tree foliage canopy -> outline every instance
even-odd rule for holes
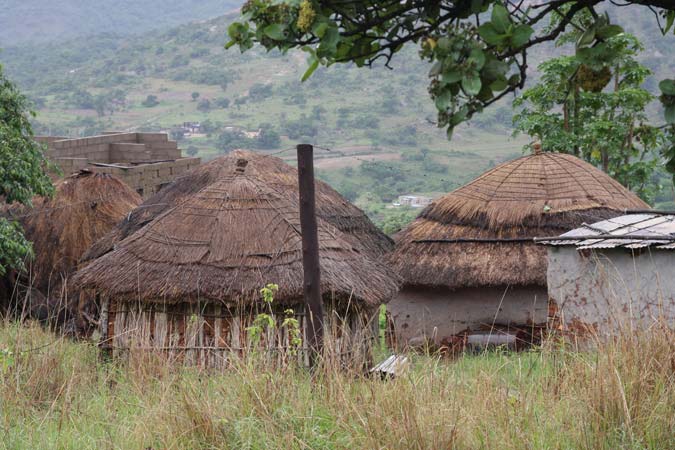
[[[283,51],[298,47],[309,54],[309,68],[302,79],[307,79],[319,65],[331,65],[337,63],[354,63],[359,66],[369,66],[381,60],[388,66],[393,57],[406,45],[413,43],[419,45],[421,57],[431,63],[429,92],[438,110],[438,126],[447,128],[449,137],[456,126],[505,96],[523,88],[527,76],[528,52],[546,42],[554,41],[571,28],[577,31],[575,58],[584,63],[592,62],[595,70],[612,63],[606,57],[612,38],[624,32],[620,25],[611,23],[608,15],[595,10],[602,4],[611,4],[617,7],[636,5],[651,9],[655,15],[655,24],[663,34],[675,32],[675,2],[671,0],[627,0],[606,2],[602,0],[548,0],[537,2],[518,0],[451,0],[439,1],[417,0],[288,0],[284,1],[250,0],[242,8],[244,21],[232,23],[228,31],[230,39],[226,47],[237,45],[244,52],[256,44]],[[667,80],[661,85],[668,123],[675,124],[675,97],[668,93],[675,85],[673,80]],[[675,170],[675,141],[666,152]]]
[[[29,109],[27,100],[17,89],[14,84],[5,77],[0,65],[0,199],[8,203],[16,202],[29,205],[33,196],[38,195],[44,196],[53,194],[53,187],[49,178],[45,173],[46,163],[41,145],[34,141],[32,129],[29,120],[32,114]],[[30,245],[24,238],[19,225],[4,218],[0,218],[0,274],[4,273],[8,267],[20,267],[24,257],[31,251]]]
[[[547,150],[574,154],[600,167],[624,185],[635,191],[648,201],[656,194],[656,187],[650,182],[657,165],[656,150],[664,138],[661,130],[648,124],[644,109],[655,97],[641,86],[651,71],[639,63],[635,57],[642,47],[635,37],[625,34],[620,34],[607,39],[607,49],[602,62],[595,60],[583,61],[573,56],[563,56],[546,61],[539,66],[542,81],[525,91],[514,102],[515,107],[522,107],[514,118],[516,130],[538,138]],[[562,41],[566,40],[571,36],[563,36]]]

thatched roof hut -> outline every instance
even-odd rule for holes
[[[298,176],[297,169],[287,164],[279,158],[245,150],[235,150],[227,155],[215,159],[192,170],[148,199],[113,230],[91,248],[84,258],[88,260],[94,259],[112,250],[115,244],[138,230],[165,211],[179,204],[187,198],[227,175],[232,173],[238,160],[245,159],[249,162],[245,172],[251,176],[257,176],[293,202],[298,202]],[[326,183],[316,180],[316,196],[317,216],[344,233],[344,238],[352,244],[373,256],[379,256],[393,249],[393,241],[376,227],[362,211],[343,197]]]
[[[34,198],[32,207],[13,205],[6,207],[3,214],[7,217],[18,221],[23,227],[26,238],[32,242],[35,256],[30,266],[30,279],[32,286],[47,295],[61,285],[62,280],[74,271],[81,257],[91,245],[107,233],[141,203],[141,199],[136,192],[120,180],[110,175],[82,171],[55,182],[55,195],[51,198]]]
[[[297,303],[302,301],[303,285],[302,252],[298,208],[281,193],[253,174],[237,174],[224,177],[193,195],[186,201],[163,212],[149,224],[118,244],[115,250],[91,262],[77,273],[77,283],[119,299],[141,299],[163,303],[192,302],[212,300],[233,304],[256,301],[260,298],[258,290],[267,283],[277,283],[280,287],[276,300],[282,303]],[[370,259],[353,248],[340,231],[320,220],[319,236],[322,278],[322,289],[346,300],[360,301],[369,306],[376,306],[390,298],[397,289],[396,282],[382,264]]]
[[[397,236],[396,249],[388,256],[391,265],[403,279],[405,287],[391,306],[392,312],[407,331],[399,331],[404,340],[412,338],[420,328],[434,329],[438,340],[476,326],[486,327],[499,323],[539,323],[546,320],[547,304],[546,284],[547,262],[545,249],[532,243],[533,237],[557,235],[581,225],[617,216],[627,209],[645,209],[649,206],[605,173],[572,155],[538,152],[499,165],[462,187],[440,198],[424,209],[415,221]],[[414,321],[420,306],[430,299],[436,299],[425,307],[425,325]],[[454,324],[451,330],[440,322]]]
[[[269,283],[279,284],[274,304],[293,308],[302,330],[307,331],[304,317],[302,253],[298,203],[282,191],[283,185],[245,158],[240,158],[237,162],[221,168],[217,179],[195,193],[183,196],[177,205],[167,208],[141,229],[116,244],[114,250],[94,260],[77,272],[74,281],[81,287],[94,290],[109,304],[108,333],[113,349],[127,350],[132,347],[131,340],[142,341],[141,347],[181,352],[193,361],[210,359],[209,364],[221,365],[225,352],[241,350],[246,347],[246,328],[261,305],[259,289]],[[385,266],[353,245],[338,228],[320,218],[319,233],[321,286],[328,317],[343,317],[349,324],[349,331],[341,332],[342,336],[365,333],[379,304],[388,301],[398,290],[397,280]],[[191,339],[185,324],[185,316],[196,317],[199,324]],[[271,348],[286,345],[287,336],[281,334],[265,342]]]
[[[605,173],[572,155],[544,152],[522,157],[502,164],[490,170],[466,185],[440,198],[424,209],[416,220],[400,234],[390,260],[407,284],[434,286],[440,285],[454,288],[472,286],[546,284],[546,250],[529,241],[535,236],[554,236],[579,226],[616,216],[628,209],[645,209],[650,207],[635,195]]]

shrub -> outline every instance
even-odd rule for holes
[[[211,109],[211,103],[209,99],[203,98],[205,99],[200,100],[197,106],[198,111],[207,112]]]
[[[148,107],[153,107],[158,105],[159,103],[157,96],[153,95],[148,95],[144,101],[142,103],[143,106]]]

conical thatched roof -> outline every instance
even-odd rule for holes
[[[63,278],[75,269],[80,258],[89,247],[108,232],[141,203],[141,198],[134,190],[120,180],[110,175],[83,171],[56,182],[54,198],[34,198],[32,207],[14,205],[6,207],[3,214],[18,221],[23,226],[26,238],[33,243],[35,257],[31,265],[31,279],[33,286],[46,293],[57,289]]]
[[[537,153],[504,163],[490,170],[471,182],[439,199],[423,210],[419,217],[398,237],[395,251],[390,256],[391,263],[407,284],[431,286],[466,287],[472,286],[546,284],[546,250],[526,240],[538,236],[553,236],[577,227],[585,222],[593,222],[617,216],[627,209],[644,209],[650,207],[609,176],[591,165],[571,155],[554,153]]]
[[[298,202],[298,170],[287,164],[279,158],[245,150],[235,150],[225,156],[217,158],[190,171],[148,199],[123,222],[100,241],[85,255],[85,260],[94,259],[112,250],[115,244],[138,230],[163,212],[181,203],[185,199],[220,179],[225,175],[233,173],[236,163],[240,159],[245,159],[249,162],[245,173],[258,177],[294,202]],[[379,256],[393,249],[393,241],[377,228],[362,211],[343,197],[326,183],[317,180],[316,185],[316,198],[317,216],[345,233],[344,237],[351,243],[373,256]]]
[[[282,303],[302,302],[303,288],[302,251],[298,206],[266,179],[259,177],[257,168],[253,163],[251,173],[232,170],[229,174],[219,173],[220,179],[188,197],[177,206],[169,207],[143,228],[117,244],[116,249],[93,261],[77,273],[74,282],[116,298],[141,299],[152,302],[192,302],[209,300],[235,304],[259,300],[259,289],[269,283],[276,283],[281,287],[275,298]],[[355,249],[338,229],[320,219],[319,235],[322,288],[324,294],[332,293],[336,298],[372,306],[388,300],[397,291],[397,283],[384,266]]]

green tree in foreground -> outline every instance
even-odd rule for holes
[[[29,119],[33,114],[29,109],[27,100],[17,89],[14,84],[5,77],[0,65],[0,198],[8,203],[16,202],[29,205],[33,196],[38,195],[44,196],[53,194],[53,187],[49,178],[45,173],[46,162],[41,145],[34,141],[33,134]],[[0,274],[4,274],[8,268],[20,268],[23,260],[31,251],[31,244],[25,240],[19,225],[4,218],[0,218]]]
[[[225,47],[237,45],[243,52],[257,44],[284,52],[294,48],[301,49],[309,55],[309,67],[302,79],[307,79],[319,65],[329,66],[336,63],[354,63],[359,66],[370,66],[381,60],[386,66],[405,45],[417,44],[420,49],[420,56],[431,63],[429,92],[438,110],[438,126],[447,128],[449,137],[454,127],[511,93],[523,88],[526,79],[528,52],[546,42],[553,41],[571,28],[581,27],[576,52],[587,58],[604,55],[610,44],[608,40],[624,31],[619,25],[610,23],[608,15],[598,14],[596,7],[603,6],[609,11],[629,4],[651,9],[657,17],[654,23],[664,35],[675,29],[675,0],[628,0],[620,2],[597,0],[548,0],[537,2],[502,0],[453,0],[439,1],[417,0],[375,0],[353,1],[321,0],[248,0],[242,8],[244,21],[233,23],[228,30],[230,40]],[[670,167],[675,168],[675,139],[670,147]],[[590,15],[591,21],[578,20],[583,15]]]
[[[526,90],[514,103],[515,107],[523,107],[514,117],[516,132],[522,132],[541,140],[543,148],[547,150],[573,154],[597,166],[648,201],[652,200],[657,188],[650,182],[658,164],[658,150],[664,139],[663,131],[646,123],[645,107],[656,98],[641,87],[651,70],[638,63],[635,57],[642,47],[635,37],[623,33],[607,39],[607,47],[602,55],[591,54],[587,59],[583,53],[551,59],[540,65],[541,81],[533,87]],[[558,44],[563,44],[571,38],[577,40],[579,36],[574,33],[563,37]]]

